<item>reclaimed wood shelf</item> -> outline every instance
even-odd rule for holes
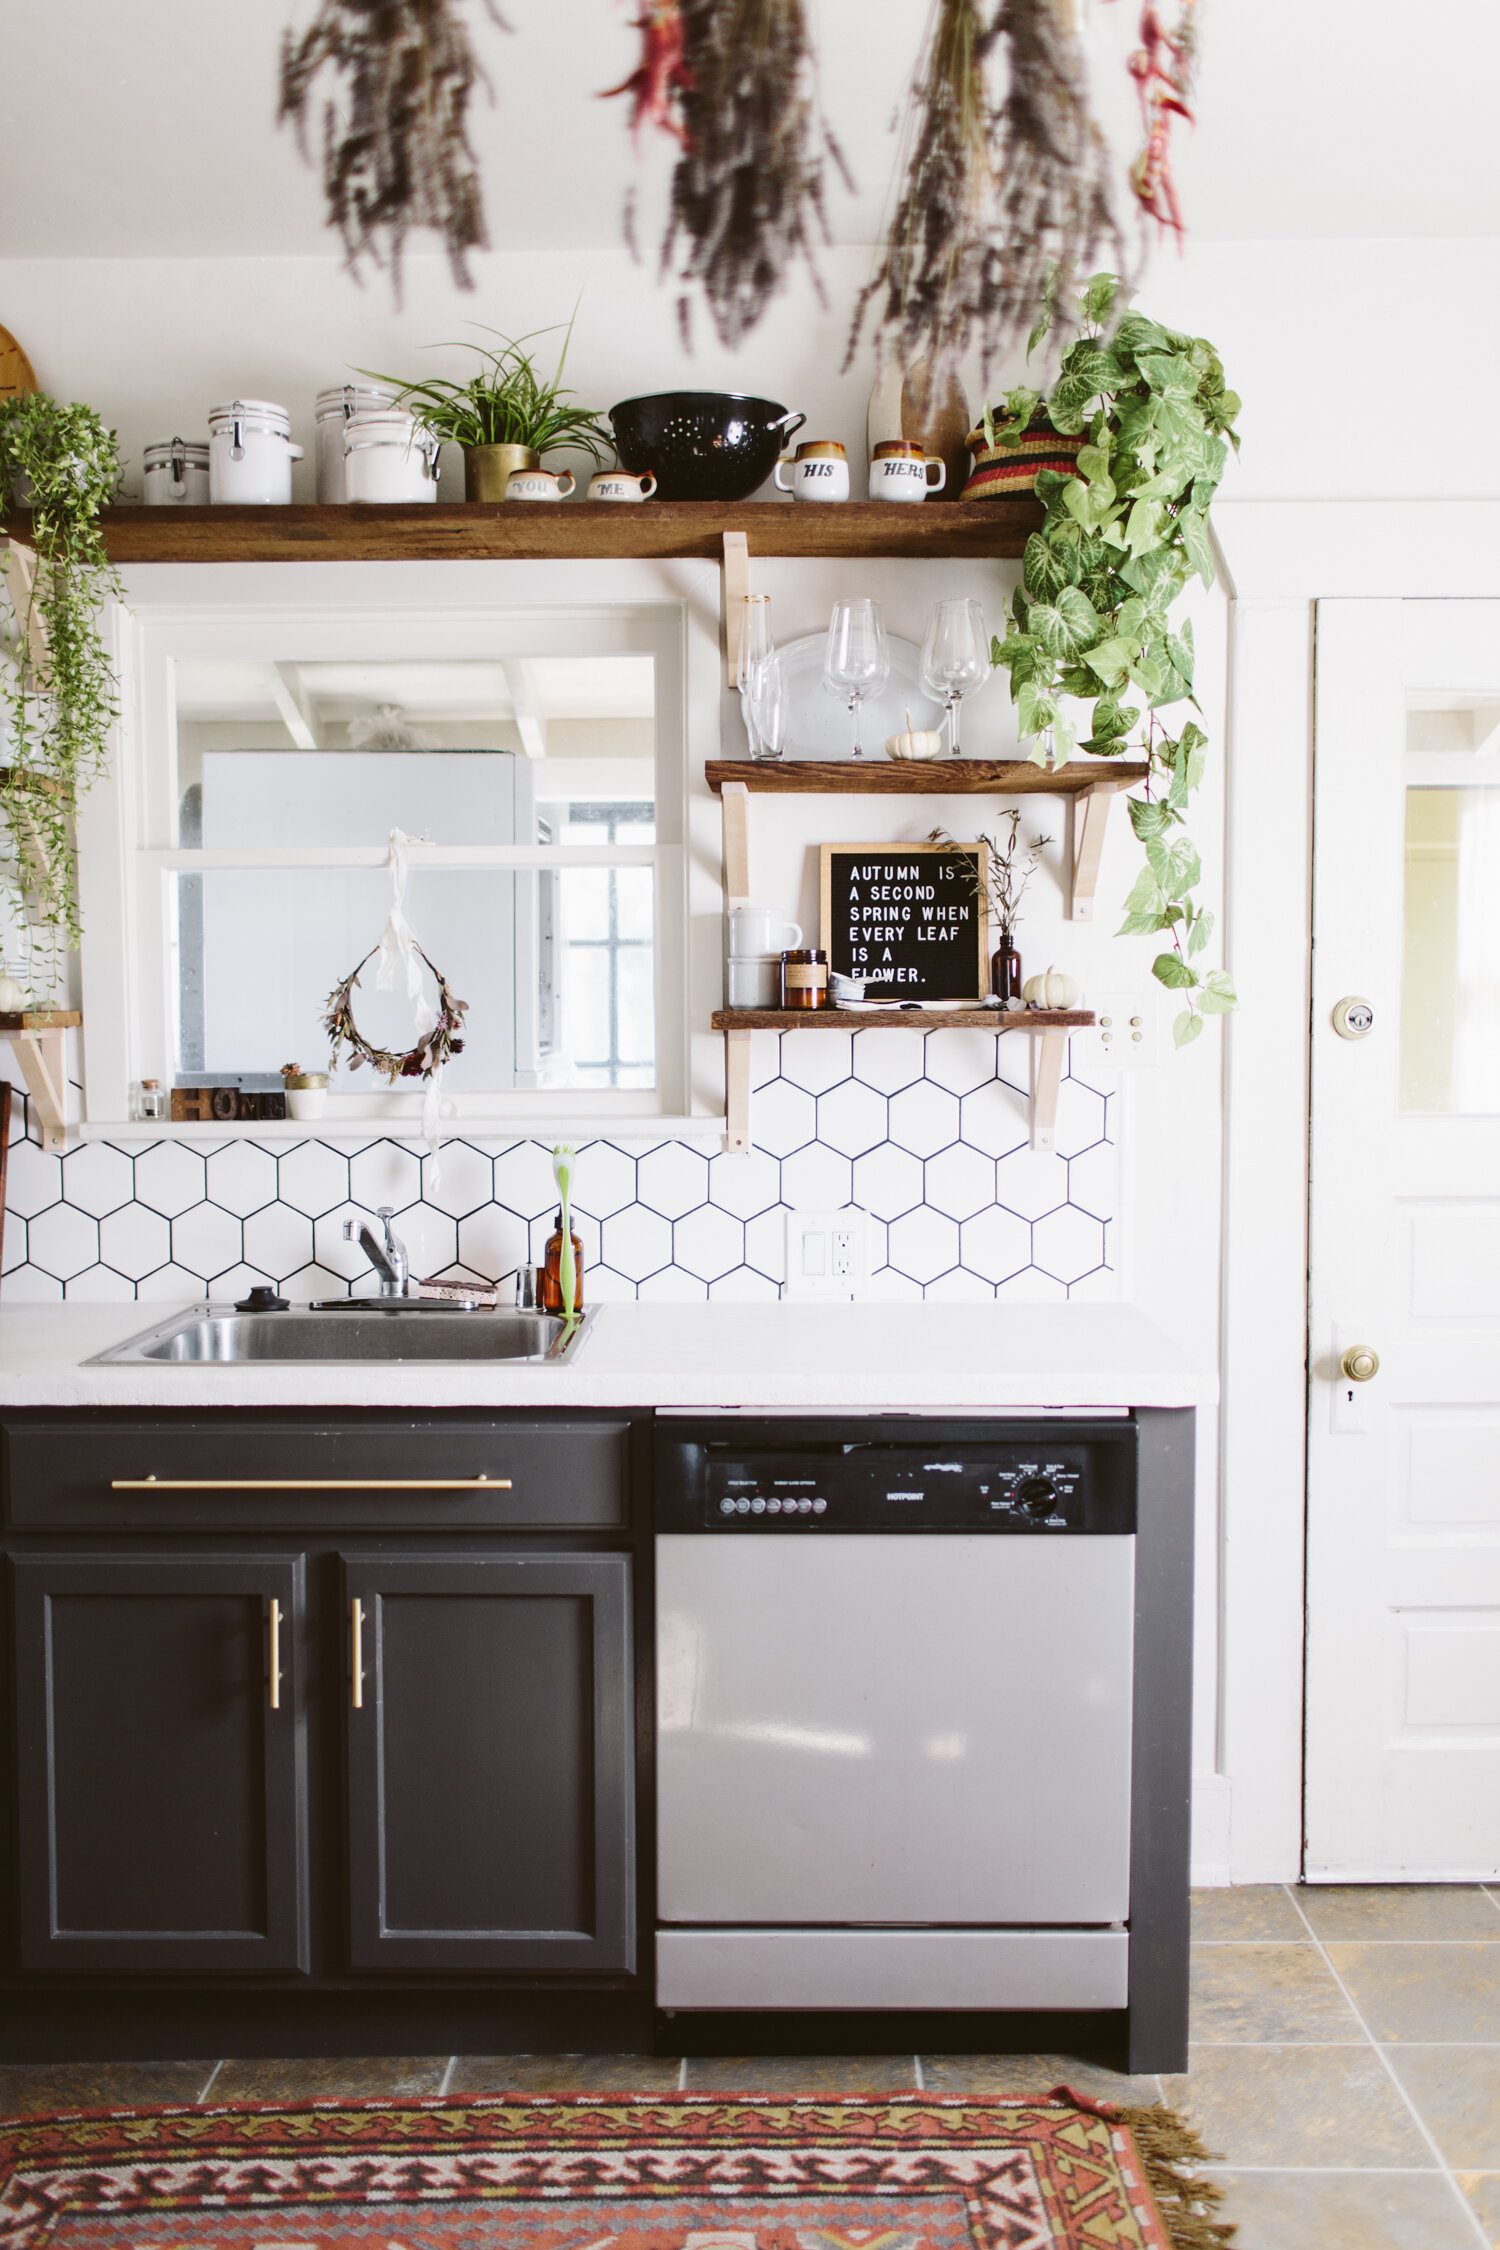
[[[722,1010],[714,1012],[710,1023],[716,1032],[767,1030],[782,1032],[827,1029],[860,1031],[878,1029],[915,1029],[924,1032],[953,1029],[980,1029],[996,1034],[1018,1031],[1036,1033],[1092,1027],[1096,1019],[1092,1011],[1010,1010],[979,1006],[947,1009],[910,1006],[865,1010],[830,1006],[814,1010]]]
[[[1009,1033],[1027,1034],[1032,1038],[1030,1146],[1045,1151],[1055,1146],[1058,1097],[1070,1032],[1091,1027],[1096,1020],[1092,1011],[1004,1010],[977,1006],[951,1009],[909,1007],[869,1012],[831,1007],[815,1010],[723,1010],[714,1012],[710,1023],[725,1039],[726,1114],[725,1151],[746,1154],[753,1148],[750,1062],[751,1036],[755,1032],[914,1030],[921,1035],[953,1029],[979,1029],[997,1037]]]
[[[14,1049],[29,1096],[37,1112],[44,1149],[59,1150],[65,1142],[65,1030],[82,1024],[81,1012],[69,1010],[38,1010],[0,1014],[0,1038],[7,1039]]]
[[[943,760],[890,760],[877,756],[858,760],[706,761],[705,774],[711,791],[721,794],[725,783],[742,784],[751,794],[946,795],[971,794],[1046,794],[1076,796],[1103,786],[1119,791],[1147,778],[1146,763],[1096,759],[1072,761],[1049,769],[1029,761]]]
[[[107,552],[115,564],[191,562],[620,559],[723,559],[725,535],[745,539],[749,556],[930,559],[1018,557],[1043,519],[1038,503],[1026,496],[994,501],[909,505],[863,502],[816,506],[785,501],[727,504],[647,502],[637,505],[599,502],[157,507],[124,506],[107,509],[100,520]],[[16,515],[4,527],[21,542],[31,541],[30,516]]]

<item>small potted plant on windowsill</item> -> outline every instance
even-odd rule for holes
[[[309,1121],[322,1117],[327,1101],[328,1077],[326,1073],[303,1072],[297,1064],[282,1066],[288,1113],[294,1120]]]
[[[573,394],[560,386],[573,324],[570,319],[556,369],[550,381],[539,376],[524,344],[553,330],[536,331],[515,340],[489,329],[498,338],[498,350],[477,343],[458,346],[476,353],[481,367],[466,383],[440,376],[410,383],[388,375],[373,375],[375,380],[396,385],[399,403],[442,440],[459,444],[464,450],[466,498],[470,501],[502,501],[513,472],[538,468],[546,452],[566,445],[583,450],[598,464],[612,441],[595,411],[567,404]]]

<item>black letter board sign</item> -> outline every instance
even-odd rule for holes
[[[986,844],[980,841],[959,854],[937,844],[822,845],[820,939],[834,971],[865,979],[867,999],[976,1002],[989,992]]]

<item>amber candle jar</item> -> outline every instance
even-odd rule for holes
[[[782,1010],[816,1010],[828,1006],[828,964],[826,951],[804,948],[782,952],[780,966],[781,1004]]]
[[[545,1311],[559,1315],[565,1312],[561,1273],[562,1255],[562,1215],[560,1207],[556,1215],[554,1231],[545,1246],[545,1265],[542,1272],[542,1306]],[[569,1227],[575,1269],[573,1312],[581,1312],[583,1305],[583,1278],[584,1268],[582,1243]]]

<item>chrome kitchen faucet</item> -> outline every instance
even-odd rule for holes
[[[368,1217],[346,1218],[343,1223],[343,1239],[358,1242],[364,1250],[379,1278],[378,1294],[382,1297],[404,1297],[407,1293],[409,1265],[408,1251],[389,1225],[395,1207],[380,1206],[376,1214],[382,1225],[383,1239],[377,1235]]]

